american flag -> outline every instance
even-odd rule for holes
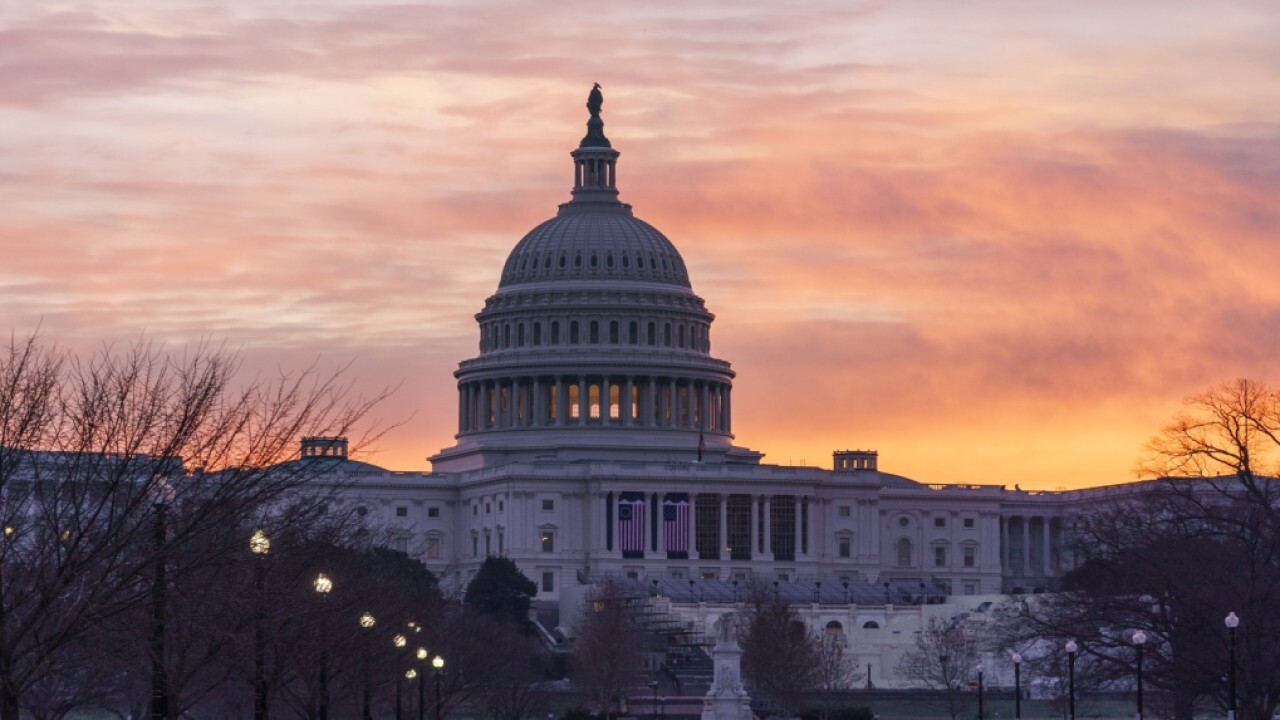
[[[618,533],[620,549],[625,553],[632,552],[643,552],[645,536],[645,502],[642,493],[630,494],[625,492],[619,500],[618,513]]]
[[[678,495],[673,494],[667,496],[663,504],[663,541],[665,549],[669,552],[687,553],[689,537],[689,503],[686,496],[682,494]]]

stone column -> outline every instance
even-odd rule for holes
[[[1023,576],[1028,578],[1031,574],[1030,555],[1030,543],[1029,516],[1022,515],[1022,554]]]
[[[567,405],[567,390],[565,380],[563,376],[557,376],[555,380],[556,395],[555,400],[556,406],[554,424],[559,427],[566,425],[566,418],[568,414]]]
[[[753,557],[757,557],[762,552],[759,533],[760,527],[759,518],[760,518],[762,502],[760,496],[752,495],[750,507],[750,551]]]
[[[693,493],[689,493],[689,540],[688,544],[689,550],[689,559],[698,559],[696,525],[697,513],[696,511],[697,507],[696,503],[697,495]]]
[[[1010,564],[1008,519],[1003,516],[999,516],[1000,530],[1000,559],[1002,575],[1008,573]]]
[[[606,375],[602,377],[600,384],[600,419],[602,425],[608,425],[611,421],[611,382],[609,376]]]
[[[1045,576],[1051,576],[1050,524],[1047,516],[1041,518],[1042,522],[1042,571]]]
[[[578,380],[579,392],[578,405],[579,412],[578,425],[587,425],[589,418],[589,386],[585,376],[580,376]]]
[[[795,556],[798,560],[802,555],[802,525],[801,518],[802,498],[798,495],[794,497],[794,532]]]
[[[728,546],[727,537],[727,495],[721,493],[718,497],[720,518],[719,537],[719,545],[717,549],[721,556],[722,561],[730,559],[724,549]]]
[[[731,386],[726,386],[724,393],[724,431],[728,433],[732,432],[731,399]]]
[[[625,426],[631,426],[633,422],[632,410],[634,391],[634,377],[629,375],[624,377],[624,384],[620,393],[620,414],[622,418],[622,424]]]
[[[544,426],[546,417],[545,408],[545,398],[540,376],[535,376],[532,380],[531,390],[533,397],[531,404],[531,425],[534,427],[540,427]]]
[[[656,377],[650,375],[645,381],[645,402],[642,411],[642,425],[648,427],[656,427],[658,423],[656,381]]]
[[[703,381],[699,394],[698,427],[701,429],[710,429],[710,392],[709,383]]]
[[[657,531],[655,535],[656,551],[659,557],[665,557],[666,552],[665,547],[665,525],[663,515],[663,507],[664,493],[657,493],[653,495],[656,499],[653,510],[657,517]]]
[[[764,551],[769,560],[773,560],[773,497],[768,495],[764,497]]]

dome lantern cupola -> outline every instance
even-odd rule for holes
[[[573,191],[573,203],[590,202],[617,203],[616,170],[618,151],[612,149],[610,142],[603,132],[604,123],[600,115],[603,99],[600,85],[596,83],[590,93],[586,105],[590,114],[587,124],[588,131],[581,141],[579,147],[571,153],[575,163],[575,181]]]

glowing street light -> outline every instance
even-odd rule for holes
[[[1077,644],[1074,640],[1070,640],[1065,644],[1065,649],[1068,655],[1069,695],[1069,713],[1068,720],[1075,720],[1075,697],[1074,680],[1076,655],[1079,649]]]
[[[1136,651],[1137,689],[1137,720],[1143,720],[1143,648],[1148,636],[1141,630],[1138,630],[1131,635],[1131,641],[1135,645]]]

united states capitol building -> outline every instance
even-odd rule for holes
[[[833,469],[771,465],[760,451],[737,444],[733,419],[734,369],[713,353],[713,314],[695,290],[677,246],[619,199],[619,154],[605,134],[598,89],[591,96],[586,134],[572,152],[570,199],[515,244],[478,319],[478,355],[461,361],[455,375],[458,393],[456,442],[431,456],[431,472],[393,472],[346,458],[345,439],[306,438],[302,454],[335,459],[333,478],[360,515],[388,530],[393,545],[421,559],[447,583],[462,586],[488,555],[509,556],[538,586],[538,605],[567,612],[593,579],[611,575],[648,589],[686,614],[736,600],[745,584],[763,581],[811,610],[811,623],[887,636],[896,623],[915,630],[935,605],[973,609],[996,594],[1047,592],[1071,561],[1064,548],[1064,518],[1093,501],[1100,491],[1025,492],[994,485],[933,485],[885,472],[875,450],[833,450]],[[892,684],[878,669],[868,678]]]

